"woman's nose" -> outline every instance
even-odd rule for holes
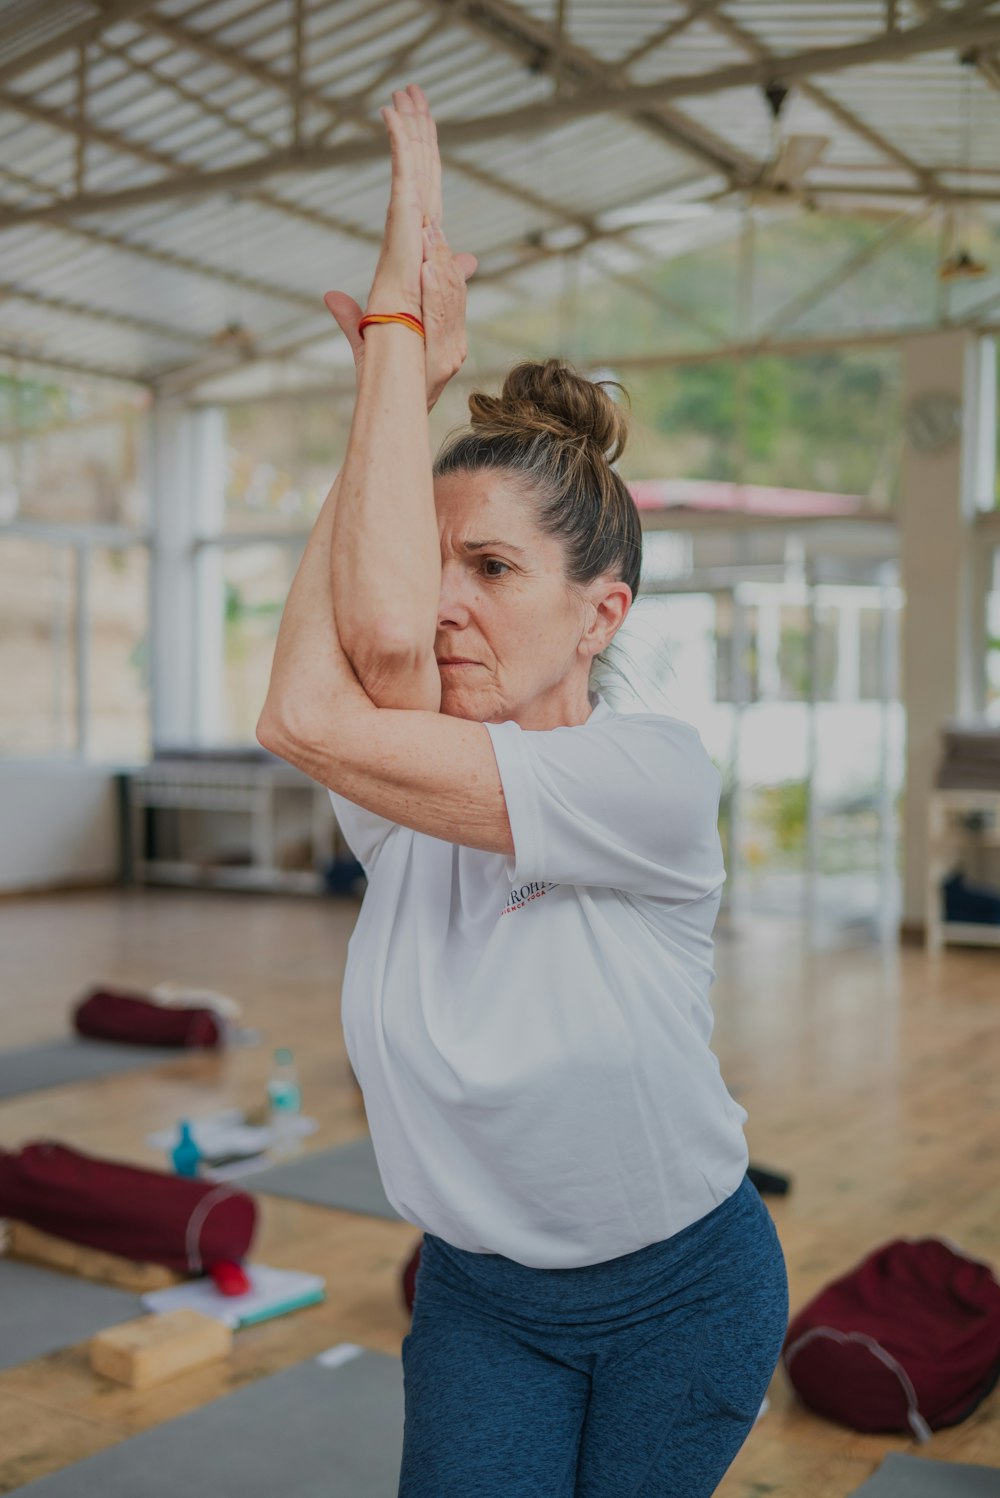
[[[460,571],[450,568],[447,564],[442,567],[442,579],[439,597],[438,614],[438,626],[451,624],[463,627],[469,620],[469,609]]]

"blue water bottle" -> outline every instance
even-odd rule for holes
[[[182,1119],[180,1124],[181,1132],[179,1140],[172,1152],[172,1161],[177,1174],[187,1177],[197,1177],[202,1156],[197,1144],[192,1135],[189,1121]]]

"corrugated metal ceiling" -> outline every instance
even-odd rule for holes
[[[863,200],[901,211],[971,188],[985,199],[984,213],[1000,212],[1000,0],[674,0],[242,0],[8,0],[0,5],[0,231],[2,247],[0,353],[152,383],[168,376],[189,386],[240,361],[212,338],[235,321],[250,329],[259,356],[337,365],[346,353],[320,297],[335,285],[364,301],[381,238],[389,183],[388,146],[378,108],[410,80],[425,88],[441,130],[448,240],[481,260],[470,288],[470,322],[559,283],[558,250],[593,243],[602,263],[636,267],[728,232],[747,189],[771,155],[776,137],[761,84],[787,66],[791,88],[781,121],[784,134],[825,135],[830,143],[799,185],[822,210]],[[627,205],[671,199],[717,201],[717,216],[642,226],[608,237],[601,216]],[[873,44],[853,67],[801,54]],[[296,171],[282,156],[295,142],[295,95],[305,165]],[[296,19],[301,24],[301,67],[296,91]],[[712,74],[757,66],[718,85]],[[199,188],[200,177],[244,170]],[[977,67],[958,61],[973,46]]]

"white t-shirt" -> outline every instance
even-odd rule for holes
[[[616,713],[594,693],[587,722],[543,731],[523,730],[516,722],[488,723],[515,844],[515,858],[453,844],[396,824],[329,792],[344,835],[369,882],[348,950],[341,1011],[348,1055],[363,1091],[372,1141],[386,1195],[402,1218],[466,1251],[501,1254],[531,1268],[572,1268],[602,1262],[662,1240],[703,1217],[738,1188],[748,1167],[744,1109],[729,1095],[712,1049],[713,930],[725,875],[717,824],[720,778],[693,726],[666,715]]]

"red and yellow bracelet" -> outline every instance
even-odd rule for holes
[[[368,324],[379,323],[400,322],[418,332],[421,337],[426,338],[423,322],[414,315],[405,312],[393,314],[368,314],[362,317],[358,325],[359,334],[364,338],[364,329]]]

